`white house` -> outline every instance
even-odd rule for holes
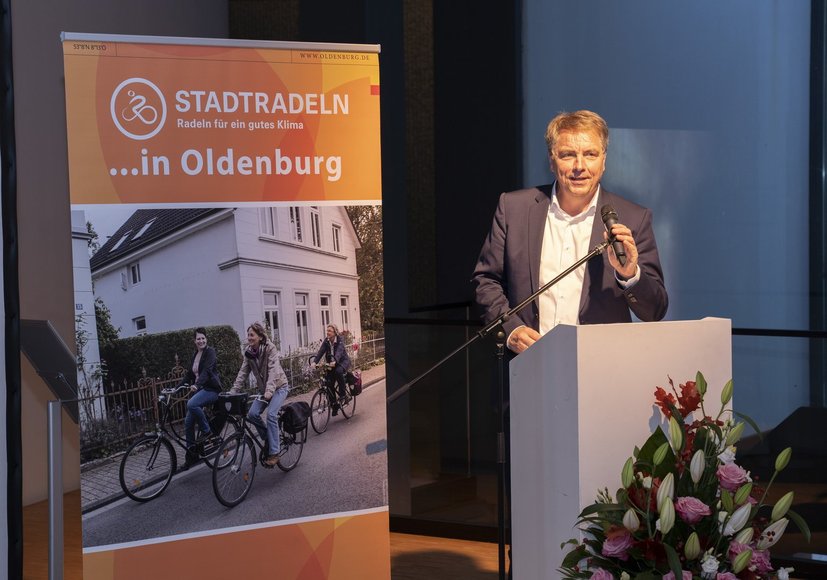
[[[248,325],[258,320],[268,325],[283,354],[322,339],[326,325],[332,323],[358,337],[361,333],[355,252],[359,245],[358,237],[343,206],[295,206],[193,209],[137,209],[90,260],[95,292],[111,310],[113,325],[121,327],[121,337],[227,323],[237,330],[244,343]]]

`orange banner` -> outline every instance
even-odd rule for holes
[[[283,201],[381,201],[379,78],[378,54],[327,50],[282,49],[64,40],[64,52],[71,203],[76,204],[163,203],[264,202]]]

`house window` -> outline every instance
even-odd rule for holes
[[[308,294],[304,293],[298,293],[295,295],[296,305],[296,322],[298,345],[299,347],[303,347],[309,345],[308,326]]]
[[[290,208],[290,219],[293,241],[300,243],[303,241],[303,236],[301,216],[300,208],[294,206]]]
[[[264,235],[276,237],[277,212],[277,208],[259,208],[259,213],[260,231]]]
[[[320,306],[322,327],[323,333],[323,337],[327,326],[331,324],[331,295],[327,294],[321,294],[320,297]]]
[[[141,228],[133,238],[133,240],[135,240],[142,236],[146,231],[150,228],[157,218],[152,218],[144,224]]]
[[[279,292],[271,291],[264,291],[263,295],[265,324],[272,340],[278,350],[280,350],[280,336],[279,313],[280,296]]]
[[[344,331],[349,329],[349,297],[344,295],[340,297],[341,313],[341,320],[342,326],[341,330]]]
[[[137,317],[133,319],[133,327],[137,335],[143,335],[147,334],[147,326],[145,316],[140,316],[142,317]]]
[[[121,246],[122,246],[127,239],[131,233],[132,230],[128,230],[109,251],[112,252],[116,251]]]
[[[129,266],[129,278],[131,285],[135,285],[141,282],[141,277],[140,264],[137,262]]]
[[[126,272],[121,272],[121,287],[125,292],[128,288],[128,277]]]
[[[332,230],[333,250],[338,253],[341,252],[341,239],[340,241],[341,233],[341,226],[333,225]]]
[[[320,218],[319,207],[313,206],[310,210],[311,227],[312,241],[313,246],[317,247],[321,247],[321,233]]]

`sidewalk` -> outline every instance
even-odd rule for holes
[[[119,472],[122,455],[120,453],[108,459],[96,462],[88,467],[81,466],[81,513],[87,513],[125,496],[119,482]],[[376,383],[385,379],[385,364],[362,371],[363,388],[367,388]],[[292,397],[288,396],[287,402],[298,401],[305,401],[309,403],[314,391]],[[182,465],[184,461],[184,451],[179,445],[173,444],[177,457],[177,465]],[[192,469],[201,469],[200,465]]]

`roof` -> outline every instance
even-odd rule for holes
[[[93,272],[98,269],[187,226],[221,210],[221,208],[207,208],[205,209],[143,209],[135,211],[101,247],[90,260],[90,266]]]

